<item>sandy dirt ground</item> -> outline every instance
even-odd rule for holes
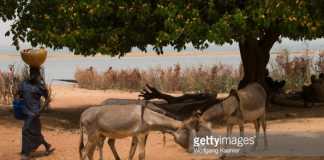
[[[263,143],[260,143],[260,148],[255,152],[249,152],[245,155],[224,158],[227,159],[239,159],[248,160],[250,159],[261,160],[265,159],[270,160],[292,160],[307,159],[317,160],[324,159],[324,149],[324,107],[308,108],[298,108],[273,106],[268,113],[268,127],[269,149],[264,152],[262,148]],[[33,155],[34,159],[47,160],[74,160],[79,159],[78,153],[79,133],[78,129],[79,117],[82,111],[89,107],[109,102],[120,103],[127,103],[127,99],[137,99],[138,93],[134,92],[132,93],[114,90],[100,91],[92,91],[71,86],[63,85],[53,87],[54,94],[54,98],[51,105],[52,109],[47,113],[43,113],[42,118],[44,134],[46,138],[56,149],[55,153],[50,156],[46,157],[42,155],[43,148],[41,146]],[[0,106],[0,160],[19,160],[19,156],[21,140],[21,130],[22,122],[14,119],[9,106]],[[149,137],[146,153],[147,159],[158,160],[185,160],[198,159],[202,160],[219,159],[215,156],[200,156],[187,153],[183,149],[173,142],[173,138],[167,135],[167,142],[164,147],[161,133],[152,133]],[[130,138],[117,140],[117,149],[123,160],[127,158],[130,145]],[[104,151],[105,159],[113,159],[112,153],[105,144]],[[247,135],[252,135],[254,130],[252,125],[247,124],[245,128]],[[215,132],[224,135],[225,131],[224,127],[217,128]],[[233,132],[237,133],[239,129],[235,128]],[[96,153],[96,160],[98,158]]]

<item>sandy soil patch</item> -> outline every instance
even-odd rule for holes
[[[248,156],[230,157],[225,159],[241,159],[245,160],[254,159],[259,160],[263,159],[272,160],[312,159],[317,160],[324,159],[324,157],[319,157],[319,155],[324,155],[323,149],[324,143],[324,128],[323,124],[324,107],[310,108],[297,108],[274,106],[269,111],[268,129],[270,148],[266,151],[262,151],[262,143],[260,143],[261,149],[254,153]],[[79,133],[78,129],[79,117],[82,111],[88,107],[101,104],[110,99],[120,100],[124,103],[126,99],[130,99],[137,100],[138,92],[127,92],[111,90],[103,91],[92,91],[71,86],[60,85],[54,87],[54,98],[51,111],[42,115],[42,119],[45,137],[57,148],[54,154],[48,157],[42,157],[41,155],[43,148],[39,148],[36,154],[36,159],[45,160],[73,160],[78,159],[78,153]],[[0,136],[2,140],[0,142],[0,160],[18,160],[20,151],[21,129],[22,123],[13,118],[9,107],[0,106]],[[186,153],[184,150],[174,143],[171,136],[167,136],[167,141],[166,146],[163,146],[162,135],[159,133],[154,133],[149,136],[146,155],[147,159],[162,160],[166,160],[211,159],[217,159],[213,156],[199,156]],[[117,141],[117,147],[119,153],[123,159],[127,159],[131,139],[127,138]],[[246,124],[246,134],[251,135],[255,132],[252,125]],[[113,159],[112,155],[106,144],[105,147],[105,159]],[[215,131],[221,135],[225,134],[225,127],[220,127]],[[238,129],[236,127],[233,132],[238,133]],[[300,156],[308,156],[306,157],[298,157]]]

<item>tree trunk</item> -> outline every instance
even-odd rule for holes
[[[245,39],[239,42],[239,45],[242,62],[244,70],[244,74],[243,78],[240,82],[238,87],[239,89],[244,87],[248,84],[254,82],[258,82],[265,87],[266,87],[265,82],[266,71],[266,67],[269,61],[270,57],[270,51],[273,45],[276,41],[279,38],[271,34],[271,37],[265,37],[262,39],[258,40],[257,38],[245,37]]]

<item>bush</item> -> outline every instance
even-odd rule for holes
[[[183,69],[178,63],[176,66],[165,68],[152,68],[147,70],[131,69],[127,69],[115,70],[111,67],[103,73],[98,73],[95,69],[91,67],[87,69],[76,69],[75,78],[78,82],[80,87],[90,89],[118,89],[132,91],[138,91],[143,88],[146,84],[150,84],[155,87],[164,91],[171,92],[181,91],[184,92],[227,92],[231,89],[236,87],[241,78],[242,68],[236,69],[228,65],[218,64],[210,67],[202,66],[187,68]],[[290,90],[301,90],[303,85],[310,83],[310,78],[312,74],[317,75],[324,72],[324,51],[318,57],[310,56],[308,51],[299,56],[292,56],[288,50],[282,50],[276,57],[273,62],[270,63],[270,75],[275,79],[286,81],[285,89]]]
[[[143,88],[146,83],[164,91],[171,92],[181,91],[184,92],[202,92],[206,91],[211,92],[225,92],[236,86],[239,79],[238,72],[231,67],[221,64],[210,67],[201,66],[183,69],[178,63],[177,65],[163,69],[158,67],[146,70],[132,69],[127,69],[115,70],[111,67],[103,73],[99,74],[95,69],[91,67],[87,69],[76,69],[75,78],[78,82],[80,87],[90,89],[118,89],[132,91],[137,91]]]

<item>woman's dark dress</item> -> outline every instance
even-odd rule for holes
[[[35,149],[40,146],[39,145],[46,143],[43,136],[41,132],[41,125],[39,117],[41,105],[40,107],[40,100],[43,95],[46,99],[48,94],[46,88],[41,83],[33,84],[32,85],[29,81],[25,81],[21,83],[19,87],[19,91],[20,95],[24,98],[26,105],[24,112],[27,116],[28,117],[24,120],[24,124],[22,130],[22,154],[27,155],[28,155]]]

